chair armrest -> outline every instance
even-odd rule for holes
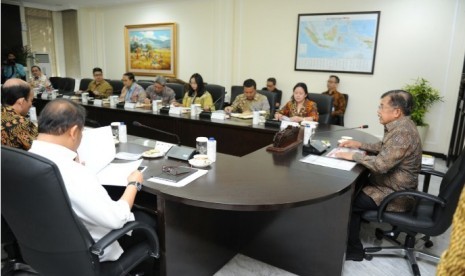
[[[429,200],[439,204],[443,207],[445,206],[446,202],[442,199],[438,197],[424,192],[416,191],[411,191],[405,190],[407,191],[400,191],[394,192],[389,195],[385,198],[384,198],[379,207],[377,216],[378,222],[382,222],[382,218],[385,212],[385,210],[389,202],[390,202],[396,198],[403,196],[412,196],[418,198]]]
[[[142,230],[146,235],[149,243],[153,250],[151,256],[157,258],[159,257],[159,243],[157,235],[154,228],[153,229],[146,224],[141,222],[136,221],[132,221],[125,224],[122,228],[113,230],[103,237],[91,247],[91,252],[96,255],[100,256],[104,253],[104,249],[128,232],[134,230]]]
[[[440,177],[444,177],[445,173],[438,171],[435,170],[431,168],[422,167],[420,173],[420,174],[425,175],[432,175]]]

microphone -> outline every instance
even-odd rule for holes
[[[101,127],[101,124],[97,121],[92,119],[86,118],[85,121],[86,124],[89,125],[93,126],[94,127]]]
[[[312,154],[316,155],[320,155],[326,151],[327,147],[322,141],[318,140],[311,140],[309,144],[307,145],[304,144],[302,149],[304,153]],[[368,128],[368,125],[363,125],[355,127],[340,129],[335,130],[325,131],[315,133],[315,134],[319,134],[324,133],[342,131],[346,130],[359,129],[364,129]]]
[[[196,149],[194,148],[182,146],[181,145],[180,137],[177,134],[164,131],[142,124],[141,123],[137,121],[133,121],[134,126],[146,128],[160,133],[176,137],[177,141],[177,146],[173,146],[169,149],[167,153],[166,152],[167,157],[186,161],[192,158],[196,151]]]
[[[168,132],[155,128],[142,124],[141,123],[137,121],[133,121],[133,125],[139,127],[141,127],[149,129],[163,134],[175,137],[177,140],[177,142],[178,146],[182,146],[181,145],[180,137],[176,134]]]
[[[199,114],[199,118],[204,118],[208,119],[211,118],[211,113],[213,112],[209,111],[203,111]],[[224,98],[227,92],[224,93],[224,94],[219,97],[219,98],[214,101],[212,106],[215,106],[216,103],[223,98]]]

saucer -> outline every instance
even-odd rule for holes
[[[142,157],[147,158],[157,158],[162,157],[165,155],[161,152],[160,152],[157,150],[151,149],[153,150],[149,150],[142,153]]]
[[[212,162],[210,160],[206,159],[192,159],[188,160],[189,163],[190,164],[195,167],[202,168],[209,166]]]

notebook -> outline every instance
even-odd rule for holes
[[[187,167],[175,167],[176,173],[160,172],[159,174],[152,176],[153,178],[168,181],[177,183],[178,182],[193,174],[199,170]]]

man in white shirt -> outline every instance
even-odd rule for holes
[[[142,173],[136,170],[127,177],[128,184],[119,200],[115,201],[111,199],[104,187],[99,182],[95,174],[79,163],[76,151],[80,144],[85,121],[86,112],[83,107],[69,100],[63,99],[58,99],[47,104],[41,113],[39,119],[39,134],[29,151],[49,159],[57,165],[64,181],[73,210],[89,231],[94,240],[97,241],[112,230],[120,228],[129,221],[138,220],[140,211],[131,212],[137,192],[140,190],[143,179]],[[100,258],[101,261],[110,261],[117,260],[123,252],[123,249],[117,241],[108,247]],[[150,224],[155,228],[155,221],[147,221],[147,214],[142,214],[144,222]],[[133,237],[133,239],[140,239],[140,237]],[[137,235],[134,230],[133,236]]]

